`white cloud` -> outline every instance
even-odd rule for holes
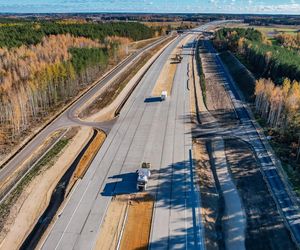
[[[285,4],[271,5],[263,4],[261,5],[253,2],[253,3],[248,5],[243,8],[240,12],[247,13],[256,13],[275,14],[299,14],[300,12],[300,4]],[[250,1],[252,0],[247,0]]]

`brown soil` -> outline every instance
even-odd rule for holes
[[[74,175],[75,178],[82,178],[86,171],[88,167],[101,147],[106,137],[105,133],[101,131],[98,131],[96,136],[85,153],[81,159],[75,172]]]
[[[290,233],[285,226],[283,220],[278,212],[276,205],[269,191],[261,173],[260,168],[256,161],[255,157],[248,145],[244,142],[236,140],[227,140],[225,142],[226,150],[225,150],[228,163],[232,174],[244,205],[247,218],[246,243],[246,248],[255,250],[278,249],[282,249],[287,250],[296,248],[291,239]]]
[[[102,131],[97,131],[97,134],[79,162],[77,167],[73,174],[73,175],[69,184],[69,188],[67,189],[71,189],[76,181],[82,178],[86,172],[94,158],[104,142],[106,138],[106,134]],[[68,190],[65,192],[68,193]]]
[[[205,229],[205,241],[206,249],[211,250],[218,249],[218,236],[216,227],[216,223],[218,210],[218,202],[219,198],[217,190],[216,190],[214,178],[211,169],[210,161],[206,147],[205,142],[199,141],[193,144],[193,155],[196,162],[196,172],[198,175],[201,197],[201,212]]]
[[[162,91],[166,90],[168,95],[170,96],[171,94],[172,87],[177,65],[176,63],[172,63],[171,56],[167,61],[163,69],[155,86],[152,92],[152,96],[160,96]]]
[[[125,215],[128,204],[128,197],[125,195],[121,195],[116,197],[113,197],[105,216],[104,221],[103,221],[100,229],[100,233],[96,243],[95,250],[116,249],[121,232],[123,223],[125,218]]]
[[[201,58],[203,71],[205,76],[206,94],[206,103],[207,107],[210,112],[218,121],[220,125],[225,125],[231,122],[236,123],[236,118],[234,108],[230,98],[227,93],[223,84],[222,85],[223,80],[221,75],[219,74],[219,70],[215,64],[210,62],[213,61],[212,56],[204,47],[200,45],[200,56]]]
[[[147,249],[148,247],[152,218],[152,214],[154,203],[153,197],[145,193],[136,193],[138,194],[126,195],[120,195],[113,197],[100,229],[100,233],[96,243],[95,249],[116,249],[121,236],[120,248],[125,250],[138,249]],[[125,230],[122,232],[122,227]]]
[[[96,113],[100,110],[112,103],[112,102],[120,93],[131,79],[147,62],[151,57],[168,43],[174,38],[170,37],[157,45],[153,48],[144,53],[134,64],[127,68],[127,70],[111,84],[109,88],[108,88],[94,101],[83,111],[79,115],[80,118],[86,118]]]
[[[152,215],[154,203],[153,197],[148,194],[141,193],[133,196],[130,200],[129,204],[127,221],[121,243],[120,250],[143,249],[148,250],[149,239],[151,227]]]

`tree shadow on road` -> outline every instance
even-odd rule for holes
[[[245,242],[247,249],[296,249],[291,237],[290,233],[285,226],[283,220],[278,211],[272,196],[269,191],[261,172],[260,167],[256,160],[252,150],[247,143],[240,140],[225,140],[225,150],[231,173],[234,179],[244,205],[247,219],[246,239]]]

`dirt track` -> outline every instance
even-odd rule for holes
[[[246,238],[246,249],[260,250],[272,249],[273,250],[282,249],[286,250],[291,249],[296,249],[291,239],[289,232],[285,227],[282,219],[278,212],[274,201],[268,190],[254,156],[248,145],[244,142],[236,140],[228,140],[225,143],[227,161],[244,205],[247,219]]]
[[[230,123],[236,123],[236,117],[233,105],[230,98],[226,92],[224,85],[222,84],[223,80],[218,73],[218,67],[212,63],[212,56],[205,48],[201,46],[201,41],[199,49],[202,64],[203,72],[205,76],[206,94],[206,102],[208,110],[218,121],[220,125],[227,125]]]

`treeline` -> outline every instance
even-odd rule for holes
[[[49,111],[60,103],[66,101],[77,93],[83,87],[87,84],[91,76],[107,65],[108,56],[107,49],[95,41],[81,37],[76,38],[69,35],[55,35],[43,38],[42,43],[29,47],[23,46],[13,49],[0,49],[0,123],[1,129],[6,135],[17,136],[31,125],[32,121],[38,121],[47,115]],[[90,54],[91,58],[85,56]]]
[[[283,131],[292,130],[296,135],[297,129],[300,129],[300,83],[296,81],[291,82],[290,80],[286,78],[281,86],[276,85],[269,79],[261,79],[256,82],[255,93],[256,97],[255,102],[256,111],[265,119],[270,126],[277,129],[281,129]]]
[[[62,25],[60,30],[55,30],[56,24],[51,25],[47,23],[49,35],[40,36],[39,32],[30,40],[27,31],[31,29],[38,31],[42,30],[42,26],[28,28],[26,23],[21,25],[0,27],[1,33],[4,27],[15,31],[9,37],[16,37],[15,41],[10,42],[15,46],[3,46],[0,50],[0,146],[7,142],[11,142],[19,138],[23,132],[31,129],[34,124],[38,124],[59,107],[67,102],[98,77],[110,67],[121,60],[128,52],[128,43],[134,39],[148,38],[152,33],[147,29],[137,29],[146,26],[135,23],[113,24],[111,28],[105,26],[106,31],[101,34],[96,34],[97,30],[84,30],[85,24],[79,29],[80,24],[75,25],[78,29],[73,28],[67,29],[67,25]],[[19,28],[26,30],[26,35],[21,34],[17,35]],[[6,43],[10,39],[1,37],[0,41]],[[60,34],[69,31],[74,34]],[[2,145],[0,153],[6,149]],[[124,35],[128,37],[120,37],[116,34]],[[95,27],[92,23],[90,27]],[[128,31],[127,27],[131,27]]]
[[[270,26],[275,24],[278,25],[300,25],[300,21],[298,15],[285,15],[267,16],[263,16],[259,15],[261,16],[255,16],[247,17],[247,15],[244,19],[244,23],[248,23],[250,25],[257,25],[266,26],[270,25]]]
[[[289,154],[299,160],[300,152],[300,147],[299,143],[300,135],[300,83],[294,80],[293,82],[286,78],[281,86],[276,85],[269,79],[261,79],[256,82],[255,93],[256,96],[255,103],[256,112],[266,121],[269,127],[270,127],[280,135],[290,147],[293,152],[289,152]]]
[[[128,22],[96,23],[61,23],[52,21],[44,21],[42,22],[31,22],[17,23],[9,25],[4,25],[0,26],[0,47],[18,47],[22,45],[35,45],[42,42],[43,37],[51,35],[66,34],[70,34],[76,37],[84,37],[103,42],[107,36],[113,36],[126,37],[135,41],[150,38],[154,36],[154,30],[140,23],[134,22]]]
[[[293,80],[300,80],[300,56],[298,51],[296,50],[270,44],[270,41],[265,39],[259,31],[253,29],[229,28],[224,28],[217,31],[214,43],[220,50],[229,49],[243,57],[252,67],[252,69],[262,77],[266,78],[270,78],[277,83],[281,83],[285,77]]]
[[[252,28],[246,28],[248,29],[242,28],[221,28],[223,29],[219,29],[216,33],[216,37],[215,42],[216,43],[220,46],[225,48],[230,47],[228,48],[232,49],[236,48],[236,46],[240,38],[242,38],[253,41],[262,41],[262,35],[259,31]]]

